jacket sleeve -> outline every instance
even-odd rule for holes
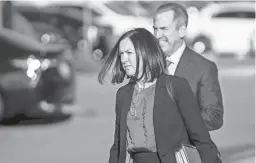
[[[198,99],[201,110],[201,114],[204,121],[207,129],[210,131],[218,129],[222,127],[223,123],[223,112],[224,114],[223,108],[223,104],[221,91],[219,82],[218,77],[218,70],[215,63],[211,63],[204,71],[199,85],[198,95]]]
[[[115,124],[114,141],[114,142],[111,148],[110,147],[110,152],[109,163],[118,163],[118,159],[119,155],[118,153],[119,141],[119,135],[120,119],[120,110],[119,105],[120,107],[119,96],[119,89],[116,94],[116,98],[115,111],[116,115]]]
[[[201,116],[198,104],[196,99],[189,84],[186,79],[180,78],[180,80],[178,80],[174,86],[175,92],[175,96],[177,104],[180,110],[181,115],[187,130],[189,138],[196,147],[200,155],[202,162],[203,163],[220,163],[221,161],[219,158],[219,152],[216,146],[212,140],[211,140],[209,132],[206,128],[204,124],[204,122]]]

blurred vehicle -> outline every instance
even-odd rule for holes
[[[253,35],[255,14],[255,2],[219,2],[217,3],[210,3],[202,8],[200,12],[199,18],[197,22],[199,31],[197,31],[197,35],[190,38],[190,42],[193,48],[200,53],[202,53],[205,51],[213,51],[216,55],[221,55],[225,54],[234,55],[241,59],[245,57],[248,53],[250,49],[250,40],[254,39]]]
[[[16,10],[26,19],[31,23],[37,35],[36,37],[38,41],[43,41],[40,39],[45,38],[46,35],[50,36],[51,43],[57,43],[64,42],[66,41],[72,48],[76,48],[76,41],[79,40],[79,36],[77,36],[77,34],[78,26],[82,26],[82,22],[79,22],[75,20],[72,21],[62,15],[57,7],[44,7],[24,6],[15,6]],[[70,37],[70,34],[65,31],[65,24],[63,23],[70,24],[74,31],[72,37]]]
[[[0,67],[0,120],[13,117],[16,115],[23,114],[29,117],[38,118],[43,118],[70,115],[62,109],[64,104],[72,104],[74,101],[74,73],[72,69],[72,65],[65,59],[65,54],[69,53],[69,49],[63,44],[43,44],[30,37],[10,29],[1,28],[0,33],[1,60]]]
[[[78,5],[65,3],[60,3],[55,2],[44,7],[26,6],[16,6],[17,10],[31,22],[35,28],[40,34],[39,39],[44,33],[47,33],[47,30],[56,37],[62,36],[61,41],[66,40],[71,45],[72,49],[76,49],[86,51],[92,51],[100,48],[102,51],[107,52],[109,48],[108,47],[108,40],[112,40],[107,36],[112,34],[111,28],[96,23],[92,18],[94,13],[90,13],[90,9],[85,6]],[[90,49],[83,49],[85,48],[92,48]]]
[[[47,24],[55,24],[53,22],[55,22],[60,30],[66,34],[64,35],[69,36],[69,41],[70,40],[76,40],[71,44],[75,45],[79,49],[92,48],[87,50],[89,53],[97,49],[102,50],[103,54],[107,54],[120,34],[129,29],[137,27],[144,27],[153,32],[152,24],[152,19],[142,16],[136,15],[132,12],[135,8],[123,10],[113,6],[111,2],[102,2],[96,1],[92,2],[86,1],[53,1],[42,7],[34,7],[34,9],[27,9],[32,7],[30,6],[26,8],[26,4],[21,5],[20,2],[18,7],[20,11],[23,15],[29,19],[38,15],[37,19],[41,17],[46,17],[43,15],[51,15],[44,18]],[[141,13],[140,9],[137,8],[138,13]],[[51,22],[49,23],[50,20],[54,20]],[[70,39],[71,38],[78,38],[76,39]],[[80,23],[80,25],[76,24]],[[32,12],[30,11],[35,10]]]

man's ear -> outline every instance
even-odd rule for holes
[[[179,34],[180,38],[184,38],[186,34],[187,30],[188,29],[184,26],[186,25],[184,25],[180,27],[179,30]]]

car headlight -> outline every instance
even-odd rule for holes
[[[40,68],[41,64],[40,60],[33,58],[28,58],[27,61],[28,69],[36,71],[37,70]]]
[[[40,60],[36,58],[32,55],[27,58],[17,59],[13,59],[11,62],[11,63],[14,67],[22,69],[26,71],[26,75],[31,79],[33,80],[31,81],[36,81],[37,77],[38,77],[37,70],[39,70],[41,66],[41,64]]]
[[[19,68],[26,70],[36,71],[37,70],[41,67],[41,63],[40,60],[35,58],[36,57],[31,56],[25,59],[24,58],[22,59],[13,59],[11,62],[11,63],[14,67]]]
[[[28,77],[32,79],[32,80],[36,80],[38,75],[37,75],[35,71],[31,70],[28,69],[26,73]]]

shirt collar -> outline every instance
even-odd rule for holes
[[[171,55],[167,57],[166,56],[166,60],[170,61],[176,64],[178,63],[186,47],[186,45],[184,41],[183,42],[180,48],[175,52]]]
[[[139,89],[144,89],[149,87],[155,84],[156,82],[156,78],[153,82],[149,82],[145,83],[144,87],[141,83],[137,82],[136,82]]]

